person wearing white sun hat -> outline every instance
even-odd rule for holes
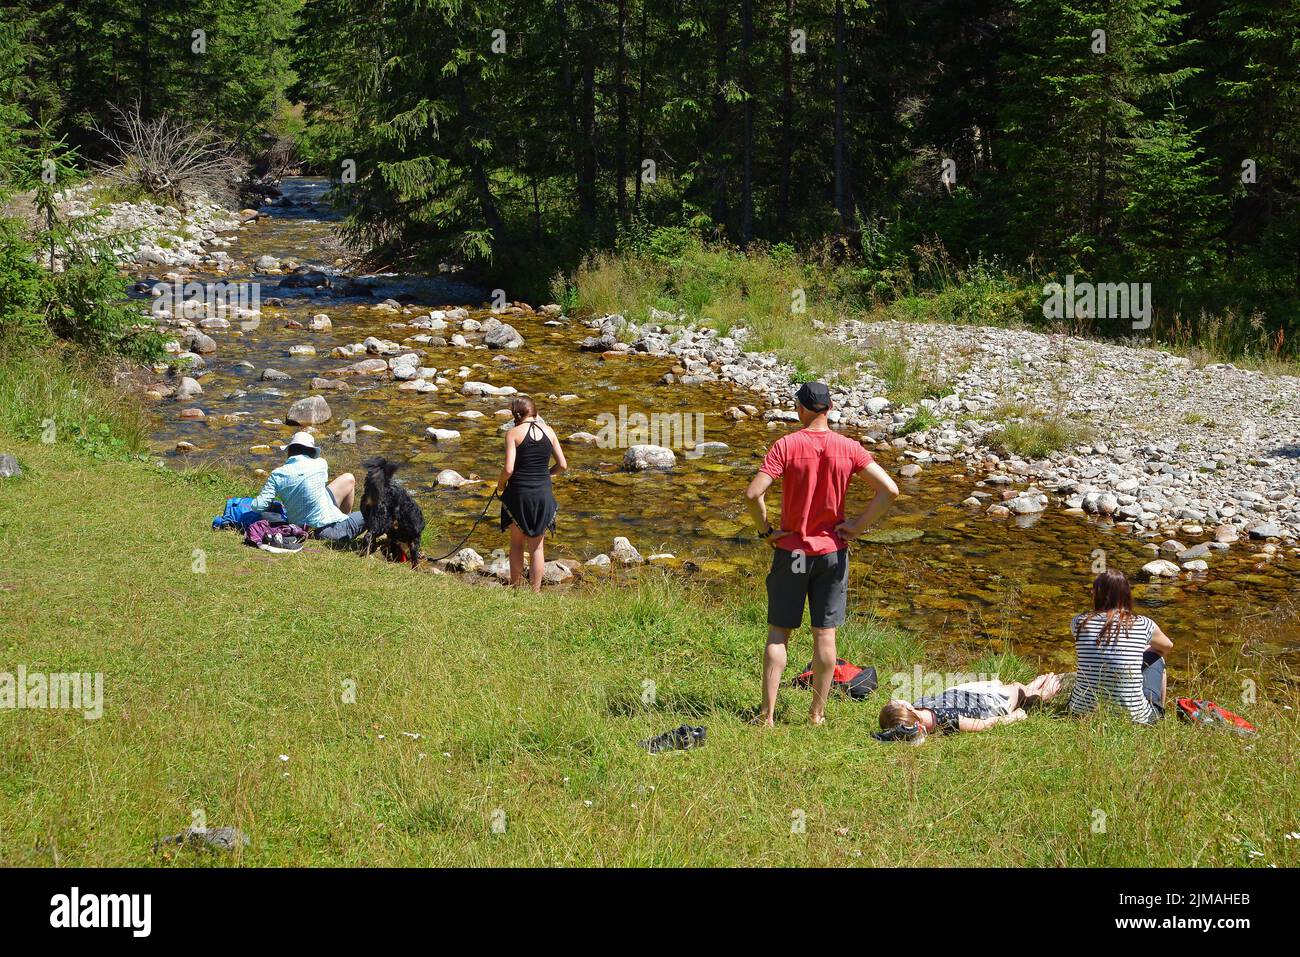
[[[329,482],[327,461],[321,457],[314,436],[308,432],[297,432],[282,449],[287,453],[286,462],[271,473],[250,507],[255,510],[265,510],[277,499],[283,503],[287,520],[313,530],[316,537],[331,542],[348,542],[366,529],[361,511],[352,511],[356,488],[355,477],[350,473],[344,473]]]

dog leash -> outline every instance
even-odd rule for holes
[[[441,561],[450,557],[455,554],[466,544],[478,526],[486,515],[493,501],[497,496],[497,492],[495,488],[492,494],[485,505],[483,511],[475,521],[468,534],[449,552],[430,561],[434,562]]]

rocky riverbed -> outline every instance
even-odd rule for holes
[[[895,449],[914,464],[959,462],[984,475],[989,486],[1029,485],[1012,495],[972,496],[967,503],[999,516],[1037,512],[1048,499],[1077,514],[1102,515],[1123,529],[1147,536],[1214,533],[1216,547],[1245,537],[1294,545],[1300,530],[1300,380],[1217,363],[1201,367],[1168,352],[1015,329],[851,320],[830,333],[865,352],[883,342],[905,349],[911,362],[947,386],[943,395],[896,407],[868,358],[859,363],[853,380],[833,384],[837,426],[861,430],[866,444]],[[594,320],[585,348],[629,349],[675,358],[681,366],[665,380],[690,384],[721,377],[762,393],[770,407],[766,419],[792,420],[791,377],[794,370],[767,353],[746,350],[744,329],[725,337],[694,329],[672,332],[667,324],[638,328],[615,315]],[[1026,409],[1084,422],[1093,438],[1032,461],[997,454],[996,439],[1006,422],[1024,418]],[[923,408],[935,424],[920,430],[906,431]]]
[[[319,203],[319,184],[286,183],[285,196],[193,250],[197,264],[139,269],[141,303],[155,284],[222,279],[258,282],[261,302],[246,315],[216,306],[193,313],[149,311],[175,339],[173,357],[140,387],[155,407],[155,447],[164,460],[214,460],[250,472],[250,490],[279,459],[279,446],[296,427],[320,433],[333,470],[358,470],[361,457],[378,452],[404,459],[403,475],[424,505],[444,551],[462,537],[482,510],[500,459],[500,434],[510,393],[529,392],[565,441],[573,470],[558,483],[562,535],[548,547],[550,582],[655,564],[698,577],[737,581],[761,574],[764,552],[747,536],[742,491],[764,448],[793,422],[792,367],[751,347],[747,332],[687,328],[666,314],[637,327],[616,316],[577,321],[555,306],[482,303],[488,296],[448,276],[350,275],[330,244],[330,214]],[[1205,620],[1232,621],[1220,634],[1192,639],[1278,650],[1300,645],[1294,604],[1295,460],[1284,452],[1295,440],[1294,383],[1220,365],[1203,369],[1161,352],[1020,331],[853,321],[827,332],[864,351],[855,375],[835,384],[837,428],[861,438],[899,478],[904,494],[883,528],[855,550],[855,610],[917,629],[984,641],[1015,629],[1020,644],[1059,656],[1062,607],[1083,606],[1098,548],[1139,579],[1138,599],[1170,630],[1192,630]],[[997,456],[991,439],[1011,409],[1049,411],[1095,423],[1089,442],[1032,462]],[[894,343],[944,389],[914,406],[897,405],[870,357],[881,342]],[[473,575],[501,576],[503,564],[494,512],[446,567]],[[611,440],[604,430],[630,409],[701,425],[678,441],[653,442],[634,427]],[[1251,435],[1249,407],[1269,402]],[[927,428],[908,429],[924,408]]]

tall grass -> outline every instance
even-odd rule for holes
[[[106,367],[73,347],[58,343],[36,350],[16,342],[0,340],[0,432],[30,441],[70,442],[93,454],[140,453],[145,449],[146,424],[142,408],[122,390],[110,384]]]
[[[843,314],[829,287],[827,274],[801,259],[786,247],[754,247],[744,252],[724,244],[706,244],[684,229],[659,229],[634,245],[588,258],[569,279],[553,286],[554,294],[580,315],[596,316],[617,313],[636,323],[652,321],[652,310],[681,316],[685,322],[712,327],[725,334],[743,326],[750,331],[749,348],[774,352],[806,376],[828,376],[848,370],[856,357],[852,349],[824,333]]]
[[[1087,442],[1095,432],[1089,423],[1053,414],[1028,415],[1018,420],[1009,421],[986,440],[1001,452],[1030,460],[1041,459],[1054,452]]]

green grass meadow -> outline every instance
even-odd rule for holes
[[[1151,730],[1105,714],[1081,721],[1038,713],[1025,723],[909,748],[870,740],[884,692],[865,703],[833,700],[824,728],[803,723],[809,692],[784,690],[784,722],[768,732],[745,723],[757,700],[764,624],[757,580],[739,598],[651,572],[638,579],[533,594],[483,586],[318,548],[293,556],[268,556],[208,527],[228,489],[210,473],[187,477],[140,462],[2,436],[26,474],[0,483],[0,671],[103,672],[103,718],[62,711],[0,710],[0,863],[7,865],[190,865],[993,865],[1296,865],[1300,844],[1284,835],[1299,828],[1296,713],[1262,695],[1249,715],[1263,731],[1252,743],[1167,721]],[[944,659],[941,643],[856,621],[842,631],[841,655],[888,672]],[[188,825],[198,810],[210,826],[235,825],[251,835],[251,846],[233,855],[153,844]],[[651,756],[636,742],[684,722],[708,726],[705,749]],[[792,666],[811,655],[806,630],[791,645]],[[1003,655],[1003,674],[1029,675],[1031,665]],[[647,681],[654,682],[654,706],[642,703]],[[504,811],[505,833],[492,831],[497,811]],[[1236,679],[1222,674],[1225,699]]]

